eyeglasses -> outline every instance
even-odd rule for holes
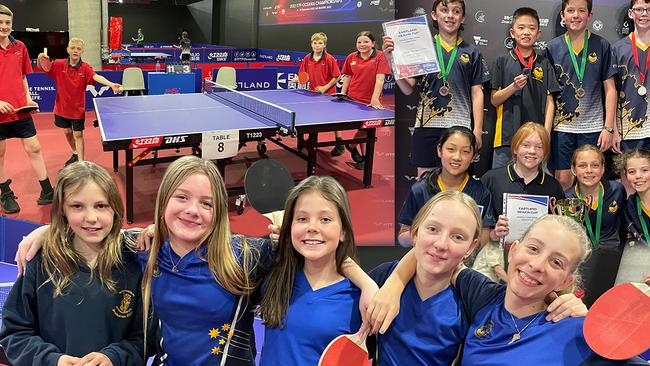
[[[642,15],[645,13],[649,14],[650,16],[650,8],[632,8],[631,10],[637,15]]]

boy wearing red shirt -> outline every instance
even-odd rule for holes
[[[104,77],[96,74],[91,66],[80,59],[84,49],[84,43],[82,39],[74,37],[69,40],[67,51],[70,57],[65,60],[60,59],[52,62],[45,53],[39,54],[38,59],[39,66],[55,81],[57,88],[54,110],[56,126],[64,129],[65,136],[73,151],[72,156],[65,162],[65,166],[79,160],[84,160],[84,143],[83,134],[85,118],[85,106],[86,86],[96,82],[111,87],[114,93],[118,94],[121,90],[121,85],[110,81]]]
[[[340,71],[336,60],[333,56],[326,52],[327,38],[326,34],[322,32],[316,32],[311,37],[311,42],[312,52],[306,55],[300,65],[299,72],[306,72],[309,76],[309,89],[326,94],[332,94],[336,91],[335,86],[340,76]],[[291,81],[296,82],[297,78]]]
[[[49,180],[41,151],[40,143],[36,135],[36,130],[32,118],[29,113],[18,111],[19,108],[27,106],[38,106],[32,101],[26,75],[32,72],[30,60],[26,47],[23,43],[11,37],[13,14],[10,9],[0,4],[0,68],[0,79],[2,83],[0,90],[0,183],[0,204],[5,213],[17,213],[20,208],[10,187],[11,180],[5,177],[4,164],[6,148],[6,138],[20,138],[24,149],[28,156],[32,167],[37,176],[42,189],[37,204],[42,205],[52,203],[53,190]]]

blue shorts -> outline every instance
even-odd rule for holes
[[[71,129],[74,131],[83,131],[84,129],[85,119],[69,119],[55,114],[55,119],[54,121],[56,126],[60,128]]]
[[[32,137],[36,135],[36,130],[33,121],[32,116],[23,119],[5,123],[0,123],[0,140],[3,140],[11,138],[19,138],[23,139]]]
[[[556,170],[563,170],[570,169],[571,165],[571,159],[575,150],[580,146],[586,144],[590,144],[596,146],[601,132],[587,133],[571,133],[552,131],[551,136],[551,153],[548,168]]]
[[[510,146],[502,146],[500,147],[494,148],[493,154],[492,169],[503,167],[509,164],[512,160],[512,150]]]
[[[644,149],[650,150],[650,138],[645,138],[643,139],[629,140],[625,140],[621,141],[620,147],[622,152],[629,151],[627,150],[639,149],[643,148]]]
[[[441,162],[437,152],[437,147],[441,136],[446,129],[440,128],[414,128],[411,147],[411,163],[414,167],[427,168],[441,167]]]

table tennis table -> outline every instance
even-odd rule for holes
[[[157,52],[132,52],[127,54],[123,57],[127,57],[137,62],[137,61],[141,61],[145,59],[164,59],[168,58],[173,56],[167,53]]]
[[[4,262],[0,262],[0,317],[1,315],[2,308],[11,289],[17,277],[18,270],[16,265],[14,264]]]
[[[330,96],[305,90],[265,90],[244,92],[221,88],[206,80],[205,93],[99,98],[93,100],[102,138],[104,151],[113,151],[113,167],[116,172],[118,168],[118,152],[123,150],[125,155],[126,214],[127,222],[133,223],[133,167],[174,161],[178,156],[141,159],[142,154],[134,159],[134,149],[152,147],[156,150],[192,147],[193,153],[198,154],[203,134],[214,130],[225,130],[238,131],[240,148],[248,142],[268,140],[286,149],[307,162],[307,175],[315,174],[317,148],[354,143],[366,143],[366,152],[363,181],[365,187],[371,186],[376,127],[395,126],[394,110],[378,110],[350,100],[338,100]],[[366,132],[366,137],[355,138],[338,141],[318,141],[318,133],[362,129]],[[297,149],[283,143],[277,135],[297,135],[299,145]],[[216,161],[223,175],[224,161]],[[259,153],[265,152],[265,145],[258,145]],[[244,190],[236,191],[228,189],[231,194],[240,193]],[[308,138],[302,139],[302,134],[307,134]],[[300,148],[305,148],[307,153],[302,152]]]

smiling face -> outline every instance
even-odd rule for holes
[[[595,151],[591,150],[588,150],[577,153],[575,163],[572,165],[571,170],[576,177],[582,189],[588,190],[598,185],[604,173],[604,164],[600,155]]]
[[[291,224],[291,238],[293,247],[299,254],[303,256],[306,264],[310,262],[327,263],[335,261],[336,251],[340,242],[344,240],[345,236],[340,216],[337,207],[334,202],[327,200],[319,191],[309,190],[302,193],[297,199],[294,207],[293,220]]]
[[[516,157],[516,163],[519,165],[531,170],[538,168],[543,161],[544,157],[544,145],[539,135],[535,132],[530,134],[525,138],[521,142],[513,151],[513,153]]]
[[[515,41],[517,47],[525,49],[532,49],[535,43],[539,38],[541,34],[538,22],[534,17],[527,15],[522,15],[515,18],[515,19],[510,30],[510,35]]]
[[[452,199],[444,199],[433,206],[422,223],[418,226],[413,238],[418,271],[428,276],[443,279],[448,279],[465,255],[471,252],[478,241],[475,237],[477,223],[468,218],[474,216],[469,208]]]
[[[97,247],[101,246],[104,240],[109,234],[113,226],[114,218],[114,211],[109,204],[108,198],[105,192],[95,183],[91,181],[86,183],[82,183],[81,187],[72,187],[69,192],[64,192],[64,203],[63,212],[70,228],[74,234],[73,242],[76,248],[85,247]]]
[[[449,136],[442,146],[438,146],[438,155],[441,159],[442,169],[451,175],[455,177],[465,174],[474,157],[474,151],[472,147],[471,142],[467,137],[459,133],[454,133]]]
[[[164,215],[164,221],[167,227],[169,233],[170,241],[174,244],[182,246],[186,248],[194,248],[201,244],[207,235],[211,227],[213,221],[214,207],[214,202],[210,180],[205,174],[200,173],[196,173],[187,177],[174,191],[165,208]]]
[[[650,10],[650,3],[648,3],[644,0],[637,0],[632,7],[628,11],[628,17],[634,21],[634,28],[636,32],[647,31],[650,27],[650,14],[647,10]],[[643,11],[641,14],[638,14],[639,11]],[[645,12],[643,9],[647,9]]]
[[[12,29],[12,17],[8,15],[4,14],[0,14],[0,40],[4,40],[8,38],[11,33]]]
[[[643,157],[630,157],[626,163],[625,171],[628,182],[637,193],[646,193],[650,187],[650,160]]]
[[[367,36],[359,36],[357,39],[356,44],[356,48],[359,52],[363,54],[370,54],[375,46],[375,42],[374,42]]]
[[[447,1],[447,6],[441,2],[437,5],[435,9],[431,14],[432,19],[436,21],[438,25],[438,30],[442,33],[449,35],[453,35],[457,34],[465,19],[462,4],[458,1]]]
[[[564,9],[561,13],[561,17],[564,21],[567,29],[571,32],[578,33],[584,31],[587,27],[588,23],[592,18],[592,14],[588,8],[588,4],[586,0],[570,0]]]
[[[573,272],[581,258],[581,245],[578,237],[551,220],[547,220],[538,223],[530,229],[527,235],[519,242],[514,243],[508,255],[508,290],[518,298],[530,302],[536,302],[543,301],[550,292],[563,290],[573,282]]]

